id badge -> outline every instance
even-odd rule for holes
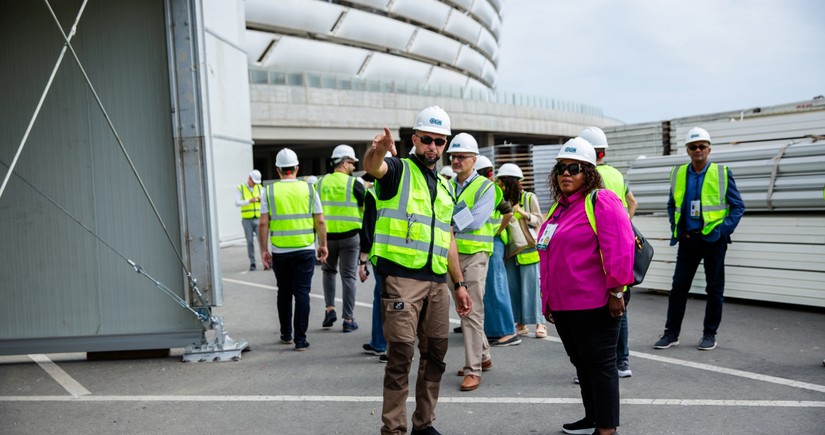
[[[453,221],[460,232],[462,231],[472,223],[474,219],[472,213],[466,205],[459,205],[454,211],[453,217]]]
[[[552,237],[558,226],[558,224],[547,224],[544,228],[543,232],[540,236],[536,245],[536,248],[540,250],[546,250]]]
[[[701,214],[701,201],[699,200],[694,200],[690,202],[690,217],[696,219],[700,218]]]

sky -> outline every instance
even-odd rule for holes
[[[819,0],[533,0],[506,0],[503,9],[503,24],[496,86],[498,91],[543,96],[601,107],[605,116],[627,123],[642,123],[717,112],[748,109],[804,101],[825,93],[825,1]]]

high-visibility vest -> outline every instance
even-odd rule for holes
[[[728,167],[711,162],[706,171],[701,188],[701,213],[704,225],[702,229],[702,235],[709,235],[715,228],[722,223],[729,213],[729,207],[726,201],[726,194],[728,186]],[[671,169],[671,193],[674,199],[675,205],[674,221],[675,223],[673,237],[677,237],[678,226],[682,213],[682,207],[686,191],[687,173],[690,164],[685,164]],[[720,166],[723,170],[720,175]]]
[[[599,165],[595,167],[602,177],[605,188],[614,192],[620,199],[625,209],[628,207],[626,201],[627,187],[623,176],[620,171],[609,165]]]
[[[310,246],[315,240],[313,206],[316,193],[311,184],[301,181],[293,182],[277,182],[267,186],[266,191],[268,207],[270,218],[269,226],[270,232],[270,241],[273,246],[280,248],[297,248]]]
[[[539,262],[539,255],[537,250],[535,246],[529,247],[516,254],[516,260],[518,264],[523,265],[527,265]],[[523,210],[528,202],[532,193],[523,191],[519,203],[520,206]],[[519,219],[514,214],[513,219]]]
[[[377,256],[411,269],[419,269],[425,266],[431,255],[432,272],[442,274],[447,272],[447,260],[450,244],[450,226],[454,203],[448,184],[442,177],[437,177],[436,197],[431,199],[425,176],[417,166],[408,159],[403,158],[401,179],[397,194],[389,200],[376,199],[377,217],[374,240],[370,255],[373,264],[377,264]]]
[[[502,222],[502,215],[498,208],[503,198],[503,192],[499,186],[494,183],[493,187],[495,190],[495,207],[490,218],[485,225],[489,226],[491,233],[495,236]],[[507,231],[500,232],[499,236],[505,246],[507,245],[509,238]]]
[[[354,195],[354,184],[358,181],[353,177],[340,172],[334,172],[318,179],[315,185],[321,200],[328,233],[343,233],[361,228],[363,219],[361,210]]]
[[[241,207],[241,214],[243,219],[260,218],[260,202],[250,202],[250,203]],[[261,197],[261,185],[255,184],[251,193],[247,184],[241,184],[237,187],[241,193],[243,200],[249,201],[252,197]]]
[[[466,232],[456,232],[455,237],[458,252],[462,254],[473,254],[481,252],[486,252],[491,255],[493,251],[493,239],[495,232],[489,224],[489,218],[479,229]],[[461,208],[462,201],[470,211],[475,205],[484,193],[494,185],[491,181],[481,176],[476,176],[473,180],[461,193],[456,200],[456,209]],[[457,190],[457,185],[452,187]]]

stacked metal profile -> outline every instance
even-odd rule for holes
[[[768,139],[767,144],[714,146],[710,157],[712,161],[727,165],[733,173],[736,184],[746,204],[746,213],[732,237],[734,243],[729,247],[726,264],[726,295],[740,298],[817,306],[825,306],[825,202],[822,195],[825,188],[825,141],[802,140],[780,141]],[[681,155],[636,159],[626,175],[639,205],[638,213],[652,213],[634,218],[634,222],[651,241],[656,251],[653,263],[642,287],[665,290],[670,289],[677,248],[669,246],[670,228],[666,213],[671,167],[690,162],[683,151]],[[690,292],[704,294],[704,275],[699,271]]]

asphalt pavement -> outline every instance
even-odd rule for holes
[[[225,305],[213,311],[223,317],[230,337],[247,340],[253,349],[236,362],[182,363],[183,349],[174,349],[167,358],[87,361],[83,353],[0,356],[0,434],[106,434],[110,433],[375,434],[380,429],[381,389],[384,365],[361,349],[369,341],[373,280],[359,284],[355,314],[361,329],[343,334],[340,319],[331,329],[321,329],[324,306],[320,266],[313,277],[308,351],[295,353],[292,346],[278,343],[275,278],[271,271],[247,271],[245,247],[231,246],[221,249]],[[727,300],[716,350],[699,352],[695,347],[701,337],[704,299],[690,298],[679,346],[657,351],[651,347],[663,330],[668,295],[636,288],[629,309],[632,378],[621,379],[621,434],[825,434],[825,309]],[[444,434],[560,434],[561,425],[583,417],[578,386],[572,382],[574,371],[551,324],[548,339],[535,339],[531,332],[519,346],[492,349],[493,369],[484,373],[479,390],[460,393],[461,378],[454,373],[463,366],[463,336],[451,332],[435,427]],[[339,281],[337,312],[341,313]]]

